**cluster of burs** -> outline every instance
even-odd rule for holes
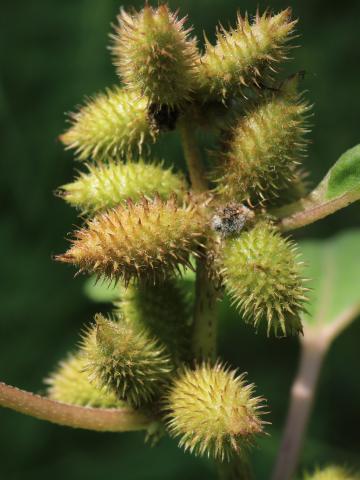
[[[274,14],[257,14],[252,18],[238,16],[235,28],[218,28],[214,44],[205,39],[204,52],[200,52],[197,42],[183,20],[165,6],[147,7],[138,12],[121,12],[113,37],[112,52],[121,84],[91,99],[71,117],[71,124],[60,140],[84,162],[85,170],[74,181],[60,188],[61,198],[79,210],[85,225],[74,234],[70,249],[56,259],[75,265],[80,271],[117,285],[118,297],[110,319],[99,313],[83,335],[79,350],[66,359],[48,379],[50,397],[64,402],[86,406],[115,408],[127,405],[152,415],[187,450],[225,462],[234,454],[245,454],[263,429],[264,402],[240,373],[211,358],[201,359],[193,344],[195,290],[194,277],[188,274],[198,261],[204,265],[219,298],[227,294],[243,319],[257,330],[280,337],[302,332],[301,316],[306,298],[306,289],[295,244],[279,232],[273,210],[303,196],[306,188],[300,163],[306,147],[305,132],[309,107],[297,90],[300,74],[283,79],[276,74],[279,64],[287,58],[295,25],[289,10]],[[175,128],[188,130],[209,129],[218,141],[207,161],[204,180],[208,188],[189,182],[187,176],[168,167],[168,163],[151,158],[152,144]],[[190,180],[196,173],[196,166],[190,165]]]

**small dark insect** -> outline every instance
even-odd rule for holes
[[[221,207],[220,207],[212,218],[211,225],[212,229],[220,233],[224,237],[240,233],[244,227],[247,222],[252,220],[255,215],[253,211],[247,207],[242,204],[233,202]]]
[[[177,120],[179,115],[178,109],[174,108],[164,105],[151,104],[148,109],[148,115],[151,121],[154,121],[158,129],[162,131],[170,130],[170,131],[175,129]]]

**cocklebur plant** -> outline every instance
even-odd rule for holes
[[[267,405],[247,376],[238,369],[226,365],[216,354],[217,304],[227,294],[243,321],[260,334],[278,337],[300,335],[303,357],[293,395],[288,424],[273,479],[286,480],[293,477],[318,375],[309,376],[309,363],[318,374],[323,355],[333,338],[359,313],[360,295],[344,295],[324,327],[311,312],[315,287],[307,282],[314,274],[305,261],[308,249],[298,248],[288,232],[325,217],[360,198],[360,146],[345,153],[315,189],[308,193],[302,162],[308,142],[310,106],[301,92],[302,73],[285,78],[278,70],[290,53],[296,22],[288,9],[276,14],[259,12],[252,18],[238,14],[236,26],[227,30],[219,26],[214,46],[206,39],[203,53],[185,20],[164,5],[153,7],[147,5],[141,11],[121,11],[112,39],[112,52],[120,84],[91,99],[70,117],[71,125],[59,138],[85,165],[74,181],[60,187],[57,194],[79,211],[82,224],[73,235],[69,251],[55,256],[58,261],[73,265],[78,272],[94,276],[94,281],[109,286],[113,305],[111,316],[97,315],[90,321],[76,349],[47,377],[48,399],[0,384],[0,405],[61,424],[104,431],[146,430],[152,440],[164,431],[178,440],[179,446],[197,455],[208,457],[217,463],[221,479],[251,479],[250,452],[258,436],[265,434]],[[154,159],[152,145],[169,130],[179,130],[188,172],[167,168],[172,159]],[[196,133],[197,129],[210,127],[218,142],[204,164]],[[294,415],[302,419],[297,431],[293,424]],[[310,256],[310,266],[316,264],[316,258]]]

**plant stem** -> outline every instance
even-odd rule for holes
[[[321,318],[314,319],[314,325],[305,327],[304,336],[301,340],[301,354],[298,372],[292,387],[290,403],[280,449],[273,473],[272,480],[291,480],[296,469],[307,424],[310,416],[321,367],[327,352],[332,342],[360,313],[360,303],[343,310],[330,324],[323,323]]]
[[[178,127],[181,139],[185,157],[188,166],[191,183],[193,191],[198,193],[205,192],[208,188],[208,183],[206,179],[206,174],[199,147],[196,140],[195,131],[195,127],[187,117],[185,117],[178,122]]]
[[[298,372],[292,387],[291,392],[290,406],[288,412],[283,435],[281,445],[273,473],[272,480],[291,480],[295,472],[297,466],[305,431],[308,423],[312,407],[319,375],[324,358],[329,346],[328,340],[322,336],[314,334],[316,332],[309,332],[308,336],[305,335],[301,343],[301,354]]]
[[[193,349],[194,355],[196,360],[209,359],[214,360],[216,355],[217,312],[215,306],[217,295],[213,283],[210,278],[206,263],[206,259],[200,257],[197,261],[196,272],[196,296],[194,312]],[[201,153],[198,145],[196,141],[194,124],[185,117],[178,124],[185,157],[188,167],[193,191],[197,193],[202,193],[208,191],[208,184],[205,174],[205,168],[201,157]]]
[[[109,431],[113,432],[134,431],[146,429],[151,425],[152,421],[141,413],[129,408],[117,409],[107,409],[83,407],[65,404],[10,386],[0,382],[0,406],[28,415],[60,425],[98,431]]]
[[[212,282],[209,278],[205,259],[198,259],[196,271],[196,287],[195,291],[196,295],[194,315],[193,336],[193,350],[196,360],[209,359],[214,361],[216,357],[217,331],[217,314],[216,307],[217,293]]]
[[[300,228],[315,222],[349,205],[358,199],[358,195],[348,193],[330,200],[328,199],[320,198],[320,193],[315,191],[307,197],[298,201],[271,211],[272,214],[280,218],[278,225],[282,231],[288,231]]]

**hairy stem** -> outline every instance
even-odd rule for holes
[[[280,218],[278,225],[282,231],[288,231],[300,228],[315,222],[341,209],[346,207],[358,199],[358,195],[347,193],[333,199],[328,199],[320,198],[319,192],[315,191],[307,197],[291,204],[275,209],[271,213]]]
[[[216,345],[217,317],[215,305],[216,301],[216,292],[213,283],[209,277],[205,258],[201,258],[197,260],[196,275],[196,296],[194,314],[193,349],[194,355],[197,360],[206,359],[214,359],[216,355]],[[194,125],[185,116],[178,124],[181,137],[185,157],[188,167],[193,191],[199,193],[206,192],[208,188],[208,183],[206,179],[204,166],[199,147],[196,141]]]
[[[195,137],[195,127],[187,117],[185,117],[178,122],[178,127],[180,134],[185,157],[189,171],[190,178],[193,191],[200,193],[205,192],[208,188],[208,184],[205,173],[205,168],[201,157],[201,153]]]
[[[209,275],[206,267],[206,263],[204,259],[198,259],[196,271],[196,295],[194,317],[193,342],[193,352],[197,360],[206,359],[214,360],[216,356],[217,328],[217,314],[216,307],[217,293],[214,287],[213,282],[209,279]]]
[[[90,430],[101,431],[121,432],[126,431],[134,431],[146,429],[151,425],[152,421],[141,413],[129,408],[117,409],[107,409],[83,407],[65,404],[1,383],[0,384],[0,406],[28,415],[60,425]]]
[[[296,470],[305,432],[311,412],[318,380],[322,364],[329,345],[328,340],[320,335],[318,336],[312,333],[308,336],[305,335],[301,343],[301,357],[298,372],[291,390],[290,406],[288,412],[283,435],[281,445],[273,473],[272,480],[291,480]]]

